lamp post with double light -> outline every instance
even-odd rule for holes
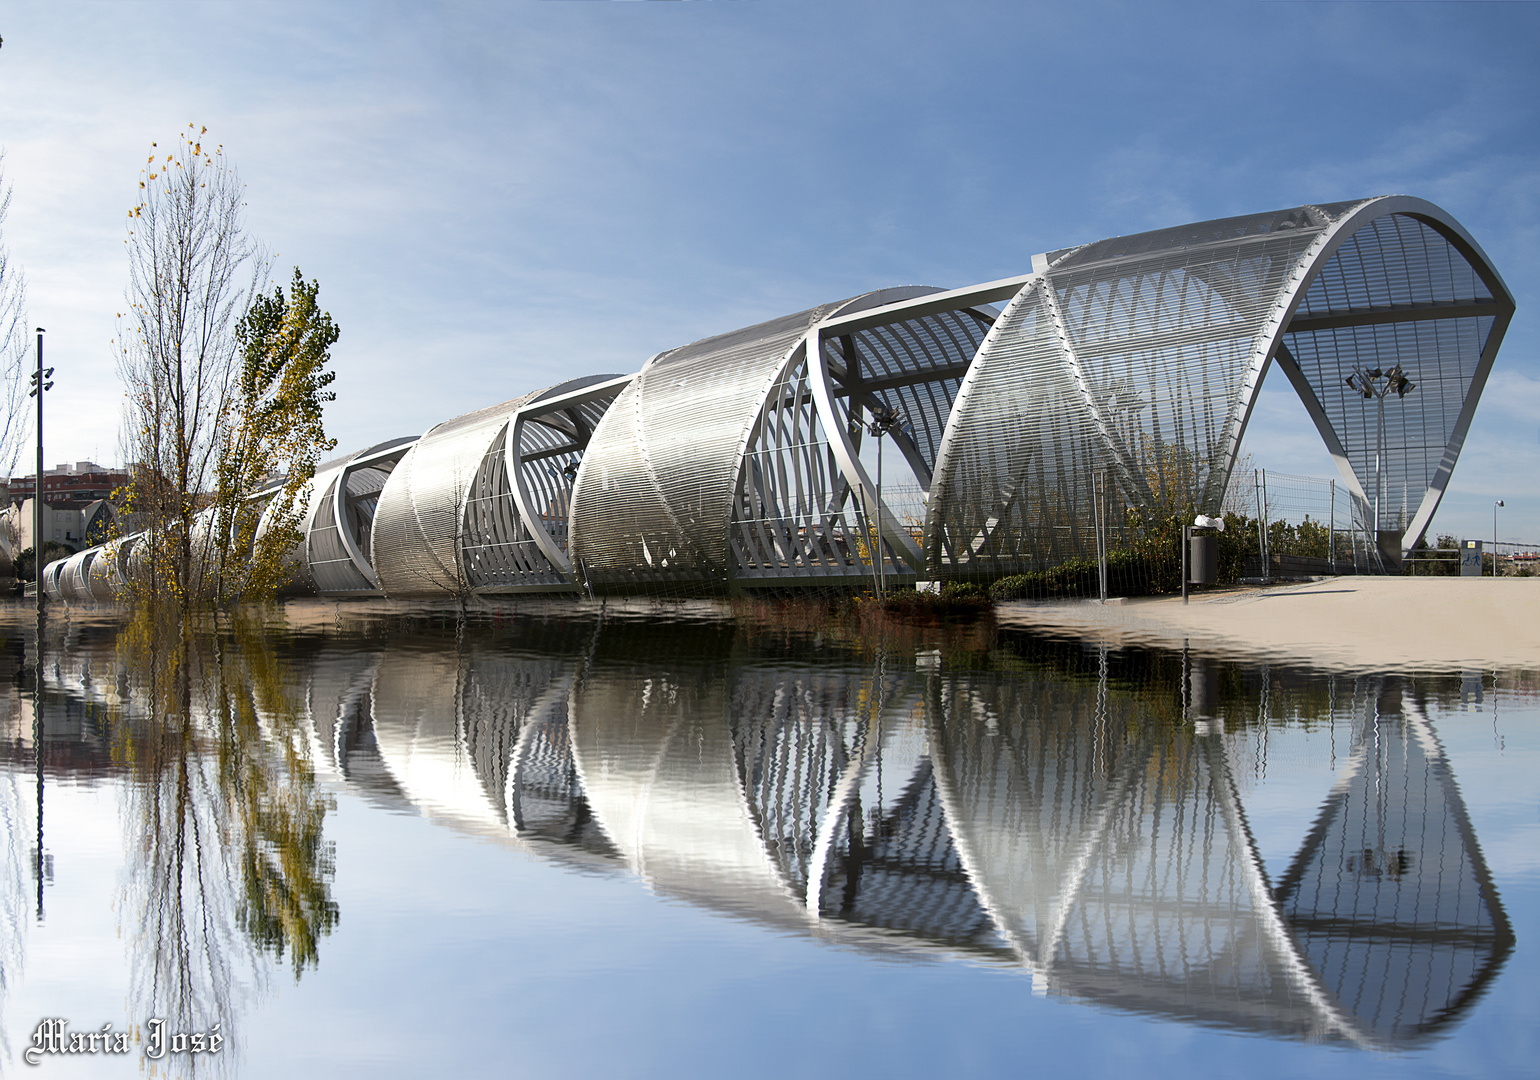
[[[1381,550],[1379,534],[1381,519],[1382,467],[1384,452],[1384,401],[1391,392],[1403,400],[1415,387],[1404,372],[1400,363],[1388,369],[1355,367],[1354,372],[1345,379],[1348,386],[1367,400],[1375,400],[1377,408],[1377,422],[1373,508],[1375,540],[1375,551]]]
[[[883,436],[890,433],[903,423],[902,415],[896,409],[880,404],[867,407],[871,419],[867,426],[869,432],[877,439],[877,471],[876,488],[877,516],[874,552],[878,578],[878,600],[885,599],[885,588],[884,543],[881,535],[883,507],[882,496],[882,444]]]
[[[43,508],[44,480],[43,423],[43,393],[53,387],[51,379],[54,369],[43,367],[43,336],[46,331],[40,326],[37,330],[36,353],[36,369],[31,378],[32,386],[28,396],[37,397],[36,438],[36,475],[33,505],[33,547],[37,610],[40,617],[44,606],[43,572],[44,514]]]

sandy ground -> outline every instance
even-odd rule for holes
[[[1171,647],[1189,646],[1209,655],[1302,662],[1331,669],[1422,671],[1540,669],[1540,578],[1401,578],[1351,577],[1272,587],[1231,590],[1193,597],[1185,608],[1179,597],[1100,602],[1008,603],[998,609],[999,624],[1060,631],[1114,644],[1153,644]]]

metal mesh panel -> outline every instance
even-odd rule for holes
[[[508,441],[508,467],[518,483],[526,517],[525,525],[537,539],[546,538],[543,550],[552,568],[540,582],[570,584],[571,576],[569,548],[572,495],[579,467],[597,427],[618,396],[619,388],[574,402],[570,396],[558,394],[544,409],[540,399],[520,413]],[[582,392],[595,379],[581,381],[572,391]]]
[[[1374,529],[1407,529],[1426,497],[1455,434],[1460,413],[1497,318],[1498,305],[1475,269],[1450,242],[1426,223],[1404,214],[1392,214],[1373,220],[1355,232],[1325,264],[1305,295],[1283,340],[1341,442],[1356,478],[1374,505],[1380,405],[1347,386],[1346,379],[1357,371],[1400,365],[1416,387],[1407,397],[1391,396],[1384,401],[1384,456],[1379,468],[1379,513]],[[1482,304],[1491,308],[1492,314],[1456,314]],[[1311,319],[1333,324],[1311,330]]]
[[[132,540],[124,539],[103,545],[97,558],[92,561],[87,576],[87,587],[91,598],[100,601],[109,601],[119,598],[126,583],[126,568]]]
[[[573,554],[591,585],[603,588],[678,583],[709,590],[727,588],[730,573],[729,526],[746,438],[788,356],[810,327],[839,305],[827,305],[719,337],[708,339],[656,356],[617,399],[595,432],[586,466],[573,493]]]
[[[462,557],[467,584],[472,590],[490,592],[505,591],[533,584],[561,584],[565,579],[550,563],[519,516],[512,495],[505,450],[508,431],[506,425],[486,451],[480,468],[471,484],[466,503]]]
[[[65,599],[70,600],[84,601],[92,599],[88,578],[90,565],[96,557],[99,549],[95,548],[88,548],[73,555],[66,559],[60,575],[59,584],[60,590]]]
[[[1232,246],[1236,241],[1274,237],[1294,231],[1320,229],[1362,203],[1353,201],[1322,204],[1187,224],[1133,235],[1111,238],[1082,246],[1077,249],[1062,249],[1049,257],[1050,264],[1063,255],[1062,267],[1075,267],[1091,263],[1143,256],[1153,253],[1206,245]]]
[[[1462,300],[1493,300],[1493,294],[1463,255],[1429,224],[1410,215],[1397,213],[1374,219],[1353,233],[1321,268],[1298,308],[1295,317],[1340,314],[1371,308],[1395,306],[1425,306]]]
[[[822,884],[821,910],[847,921],[920,936],[936,941],[987,948],[998,944],[998,936],[962,865],[935,783],[931,763],[926,758],[904,785],[901,795],[892,807],[874,807],[868,835],[847,835]]]
[[[511,414],[538,395],[532,394],[451,420],[427,432],[395,468],[379,496],[373,524],[373,551],[380,584],[388,596],[461,594],[470,589],[458,551],[464,537],[464,507],[468,492],[481,470],[489,448],[509,422]]]
[[[1367,1030],[1386,1042],[1403,1043],[1437,1026],[1477,986],[1505,948],[1506,922],[1483,878],[1461,802],[1438,743],[1419,716],[1380,714],[1373,695],[1360,694],[1358,705],[1362,721],[1345,776],[1331,793],[1308,839],[1278,889],[1279,900],[1300,947],[1323,982]]]
[[[373,585],[355,564],[343,541],[338,527],[336,502],[340,485],[345,477],[340,469],[327,478],[323,478],[320,497],[315,501],[313,514],[307,532],[307,556],[311,577],[318,591],[328,593],[373,591]]]
[[[744,457],[732,523],[734,576],[749,583],[862,576],[870,572],[869,530],[862,531],[862,510],[834,459],[809,387],[809,365],[802,357],[778,378],[752,431]]]
[[[1048,566],[1095,548],[1091,535],[1091,478],[1114,460],[1086,404],[1082,383],[1066,363],[1044,285],[1039,279],[1025,288],[1008,306],[980,350],[942,444],[928,507],[926,555],[930,572],[936,576],[995,575]]]
[[[1064,334],[1065,361],[1082,373],[1088,407],[1118,460],[1117,483],[1133,505],[1158,509],[1195,505],[1203,513],[1216,513],[1229,472],[1228,441],[1240,410],[1254,358],[1270,345],[1265,336],[1268,321],[1299,262],[1321,230],[1302,221],[1298,226],[1230,244],[1201,246],[1089,264],[1084,250],[1066,261],[1068,268],[1048,271]]]

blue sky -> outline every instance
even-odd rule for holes
[[[249,231],[275,253],[276,280],[301,266],[342,328],[329,426],[345,451],[582,373],[636,371],[654,351],[872,288],[909,283],[959,286],[1027,271],[1033,252],[1204,218],[1390,192],[1414,194],[1443,205],[1478,238],[1520,305],[1434,531],[1490,536],[1493,499],[1504,498],[1499,535],[1540,542],[1540,378],[1536,251],[1540,233],[1540,5],[1517,3],[1222,4],[758,3],[249,4],[12,2],[0,14],[0,141],[15,194],[5,242],[28,273],[32,320],[47,327],[56,380],[46,459],[116,461],[120,397],[110,344],[126,281],[125,218],[147,150],[195,121],[227,149],[247,184]],[[1259,465],[1329,477],[1332,467],[1285,381],[1273,373],[1247,441]]]

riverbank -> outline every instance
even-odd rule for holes
[[[1459,578],[1347,577],[1280,586],[1231,589],[1193,597],[1185,607],[1179,597],[1139,598],[1105,604],[1084,601],[1004,603],[997,608],[998,624],[1074,635],[1111,644],[1145,644],[1179,648],[1185,644],[1209,655],[1295,661],[1332,669],[1426,671],[1540,668],[1540,578]]]

